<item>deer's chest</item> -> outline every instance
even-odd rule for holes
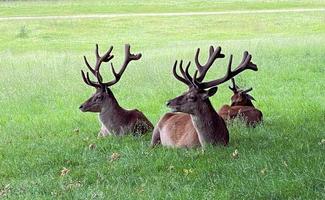
[[[127,121],[118,120],[118,118],[108,119],[101,116],[99,116],[99,120],[103,127],[104,126],[110,134],[115,135],[125,135],[129,133],[132,129],[132,126],[129,125],[131,124]]]

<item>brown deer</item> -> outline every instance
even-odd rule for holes
[[[136,109],[132,110],[126,110],[119,105],[110,88],[119,81],[130,61],[134,60],[138,60],[142,57],[140,53],[135,55],[130,53],[130,44],[125,44],[125,59],[119,72],[117,74],[111,62],[111,69],[115,79],[111,81],[104,83],[100,71],[100,67],[103,62],[107,63],[115,56],[111,55],[113,46],[102,56],[99,55],[98,46],[96,43],[95,55],[96,53],[96,63],[93,69],[84,55],[84,60],[86,65],[92,74],[96,77],[97,82],[90,80],[88,71],[86,74],[81,70],[82,77],[85,83],[90,86],[96,88],[96,92],[86,101],[79,107],[82,112],[99,112],[99,119],[101,123],[101,129],[98,136],[115,135],[125,135],[127,134],[140,135],[153,130],[153,124],[150,122],[142,112]]]
[[[263,116],[261,111],[255,108],[252,102],[252,100],[256,101],[255,100],[248,92],[252,91],[252,88],[251,88],[244,90],[240,89],[236,84],[234,78],[232,78],[232,87],[229,86],[230,90],[232,90],[233,94],[231,98],[231,105],[223,105],[218,112],[219,115],[225,120],[231,120],[240,117],[248,124],[246,125],[251,125],[255,126],[258,123],[262,121]]]
[[[251,62],[251,55],[245,51],[241,62],[237,68],[233,71],[231,70],[232,60],[232,54],[230,57],[227,72],[222,78],[206,82],[202,82],[207,72],[217,58],[222,58],[225,56],[221,52],[221,46],[215,49],[211,45],[209,53],[209,58],[206,64],[202,66],[198,60],[200,48],[196,51],[195,60],[197,68],[193,77],[189,74],[189,69],[191,62],[189,62],[184,70],[182,66],[183,62],[181,59],[179,66],[182,76],[178,75],[176,71],[177,65],[177,59],[173,67],[173,74],[175,78],[185,84],[189,87],[188,91],[177,97],[168,101],[167,106],[172,109],[172,113],[167,113],[160,119],[153,132],[151,146],[154,146],[160,143],[164,146],[175,147],[191,147],[204,146],[208,144],[217,145],[215,144],[227,145],[229,141],[229,135],[228,130],[224,121],[218,114],[213,107],[209,99],[212,96],[217,92],[217,86],[227,81],[233,77],[247,69],[257,71],[257,66]],[[197,76],[199,71],[199,76]]]

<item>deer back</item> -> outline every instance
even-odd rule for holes
[[[229,120],[234,119],[240,117],[248,124],[255,124],[261,122],[263,117],[262,112],[254,107],[250,106],[233,106],[225,105],[221,107],[218,112],[221,117],[225,120]]]

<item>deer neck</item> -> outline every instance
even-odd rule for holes
[[[253,101],[248,100],[250,101],[245,102],[247,103],[241,102],[234,102],[230,105],[233,106],[249,106],[254,107],[253,103],[251,102]]]
[[[108,130],[112,128],[109,127],[120,126],[119,124],[122,118],[124,117],[125,109],[122,108],[117,101],[113,94],[111,94],[109,98],[102,106],[101,113],[100,111],[99,117],[101,122],[106,126]]]
[[[193,114],[191,114],[191,118],[194,126],[198,134],[199,139],[202,146],[206,145],[207,144],[215,144],[220,143],[226,145],[228,142],[229,138],[228,131],[224,122],[214,109],[208,98],[205,102],[200,105],[198,111]]]

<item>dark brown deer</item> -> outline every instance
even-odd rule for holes
[[[103,56],[99,55],[98,45],[96,43],[95,55],[96,53],[96,63],[93,69],[84,55],[84,60],[86,65],[92,74],[96,77],[97,82],[90,80],[89,73],[85,73],[81,70],[82,77],[85,83],[90,86],[96,88],[96,92],[86,101],[79,107],[82,112],[99,112],[99,119],[101,123],[101,129],[98,136],[115,135],[125,135],[127,134],[140,135],[153,130],[153,124],[150,122],[142,112],[136,109],[132,110],[126,110],[119,105],[110,88],[119,81],[130,61],[134,60],[138,60],[141,58],[141,54],[130,54],[130,44],[125,44],[125,59],[119,72],[117,74],[111,62],[111,69],[115,79],[111,81],[104,83],[100,71],[100,67],[103,62],[107,63],[114,57],[111,53],[113,49],[113,45]]]
[[[232,78],[232,87],[228,87],[233,91],[233,95],[231,98],[231,105],[223,105],[218,112],[219,115],[225,120],[231,120],[237,118],[241,118],[245,121],[247,125],[251,125],[255,126],[258,123],[262,121],[263,116],[261,111],[254,107],[252,100],[255,100],[248,92],[252,91],[252,88],[247,89],[245,90],[241,89],[236,85],[235,80],[236,79]]]
[[[181,60],[179,66],[182,76],[178,75],[176,71],[178,62],[176,61],[173,67],[173,74],[175,78],[188,86],[188,91],[177,97],[167,102],[167,106],[172,109],[172,113],[166,113],[159,121],[154,130],[152,137],[151,146],[154,146],[160,143],[164,146],[175,147],[189,147],[204,146],[208,144],[217,145],[215,144],[227,145],[229,141],[229,135],[228,130],[224,121],[218,114],[213,107],[209,99],[212,96],[217,92],[217,86],[227,81],[233,77],[247,69],[257,71],[257,66],[251,62],[251,56],[248,52],[244,52],[242,61],[234,71],[231,70],[232,60],[232,54],[230,57],[227,72],[222,78],[206,82],[202,82],[207,72],[217,58],[222,58],[225,56],[221,52],[221,46],[215,49],[212,45],[210,48],[209,58],[206,64],[202,66],[199,62],[198,59],[200,49],[197,50],[195,60],[197,67],[193,77],[188,72],[191,63],[189,62],[184,71],[182,66],[183,62]]]

